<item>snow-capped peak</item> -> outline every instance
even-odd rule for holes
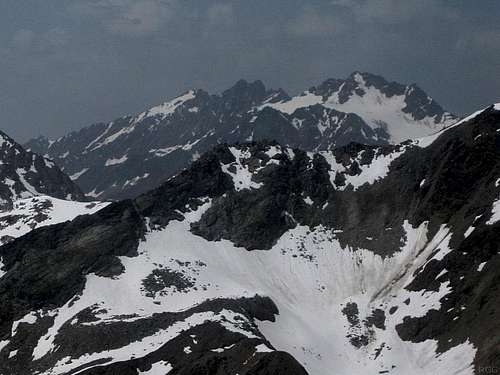
[[[259,109],[270,107],[287,114],[291,114],[299,109],[319,104],[327,108],[346,113],[354,113],[358,115],[373,129],[379,129],[387,133],[390,143],[396,143],[409,139],[417,138],[431,134],[455,122],[455,117],[441,108],[435,101],[414,84],[405,86],[394,82],[388,82],[382,77],[366,73],[354,72],[346,80],[330,79],[319,86],[306,91],[300,95],[274,103],[264,103]]]

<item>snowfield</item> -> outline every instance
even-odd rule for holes
[[[262,348],[258,350],[284,350],[293,355],[310,374],[329,375],[334,368],[335,374],[346,375],[387,371],[393,374],[471,374],[475,348],[467,341],[438,356],[435,342],[430,340],[420,343],[402,342],[394,328],[406,316],[425,316],[429,310],[440,308],[440,299],[450,292],[447,281],[443,283],[437,292],[410,292],[404,288],[413,278],[413,273],[428,262],[430,255],[439,260],[450,251],[448,244],[452,232],[444,225],[433,238],[427,238],[426,222],[416,229],[405,223],[406,243],[394,256],[384,259],[369,250],[342,248],[335,237],[335,232],[322,227],[312,228],[300,226],[286,232],[271,250],[248,251],[227,241],[210,242],[190,232],[190,223],[197,221],[212,203],[208,200],[196,211],[186,213],[183,222],[173,221],[161,230],[149,229],[144,241],[140,243],[137,257],[120,257],[126,271],[114,279],[89,275],[82,295],[74,298],[61,308],[45,313],[55,317],[53,325],[39,341],[33,352],[34,358],[39,359],[58,349],[53,343],[63,324],[79,324],[75,317],[78,312],[90,307],[96,312],[97,321],[83,324],[103,324],[134,314],[133,319],[143,319],[156,313],[184,311],[206,300],[221,297],[250,297],[255,295],[268,296],[275,302],[279,310],[276,322],[264,321],[257,324],[274,348]],[[217,321],[228,329],[253,337],[243,324],[245,318],[231,311],[218,313],[208,312],[190,315],[187,319],[118,349],[88,354],[78,358],[65,358],[45,375],[63,374],[85,364],[86,369],[97,366],[90,361],[103,360],[106,364],[149,354],[181,332],[208,320]],[[160,265],[174,271],[182,271],[195,284],[183,293],[176,293],[175,287],[151,298],[145,295],[141,282]],[[351,324],[343,310],[356,303],[360,322],[370,316],[375,308],[385,311],[385,329]],[[369,345],[359,348],[355,347],[347,336],[354,337],[368,336]],[[398,309],[390,315],[389,309],[395,305]]]

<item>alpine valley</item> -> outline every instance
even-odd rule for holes
[[[457,118],[446,111],[415,84],[407,85],[387,81],[382,77],[367,73],[354,72],[347,79],[329,79],[318,86],[310,88],[298,96],[291,97],[282,90],[269,90],[259,81],[251,83],[241,80],[220,95],[211,95],[202,90],[191,90],[178,97],[138,114],[125,116],[108,123],[98,123],[53,141],[43,137],[28,142],[26,147],[53,160],[91,197],[101,199],[115,199],[132,198],[157,186],[217,144],[267,139],[308,151],[328,150],[354,142],[372,145],[392,144],[429,135],[455,122]]]
[[[49,157],[91,196],[111,198],[136,197],[108,204],[70,202],[95,213],[33,230],[0,246],[0,375],[117,375],[238,374],[242,375],[479,374],[500,369],[500,104],[492,105],[458,121],[414,85],[399,85],[368,74],[355,73],[345,80],[330,80],[291,99],[281,90],[266,90],[260,82],[240,82],[218,97],[196,90],[140,114],[92,126],[53,142],[40,138],[28,143],[29,149]],[[16,146],[26,163],[9,171],[4,180],[30,208],[43,193],[59,198],[84,199],[77,187],[48,160]],[[32,165],[42,175],[48,174],[64,183],[53,185],[51,180],[28,179]],[[13,202],[9,209],[22,210]]]

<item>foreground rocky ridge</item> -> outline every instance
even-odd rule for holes
[[[0,248],[0,372],[7,374],[135,374],[139,373],[200,374],[232,373],[249,374],[338,374],[377,372],[397,374],[480,373],[482,368],[500,368],[500,353],[497,340],[499,307],[500,165],[500,105],[478,113],[442,133],[415,141],[380,147],[353,145],[314,154],[270,143],[220,145],[197,160],[190,167],[156,189],[137,198],[113,204],[90,216],[81,216],[71,222],[38,229]]]
[[[309,151],[327,150],[354,142],[365,144],[390,144],[431,134],[456,121],[455,117],[441,108],[436,102],[415,85],[402,85],[372,74],[355,72],[345,79],[330,79],[298,96],[290,97],[282,90],[269,90],[259,81],[251,83],[240,81],[220,95],[211,95],[202,90],[192,90],[176,98],[136,115],[126,116],[109,123],[96,124],[53,141],[42,137],[28,142],[27,147],[54,160],[90,196],[101,199],[120,199],[134,197],[163,182],[166,177],[174,175],[216,144],[268,139]]]

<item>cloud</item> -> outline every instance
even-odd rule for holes
[[[41,37],[42,48],[57,48],[66,45],[69,40],[69,35],[66,30],[59,28],[53,28],[44,33]]]
[[[157,32],[170,17],[171,13],[170,4],[166,2],[149,0],[147,1],[135,1],[121,8],[118,14],[112,19],[110,21],[108,28],[112,33],[129,35],[132,36],[142,36]]]
[[[11,43],[13,48],[15,49],[22,50],[28,50],[33,44],[35,40],[35,34],[32,30],[24,29],[20,29],[13,35]]]
[[[373,23],[392,25],[401,24],[405,24],[413,20],[424,21],[430,16],[438,16],[442,18],[452,18],[456,17],[456,13],[445,3],[438,0],[407,0],[403,1],[399,0],[332,0],[330,4],[337,7],[349,9],[358,23]]]
[[[67,32],[60,28],[55,28],[39,33],[35,33],[34,31],[27,29],[21,29],[15,32],[11,40],[11,47],[9,50],[12,52],[20,52],[27,53],[34,52],[38,53],[43,52],[47,52],[65,45],[69,41],[69,36]]]
[[[218,25],[232,25],[235,20],[235,16],[234,12],[233,5],[229,3],[217,3],[210,6],[207,11],[207,17],[209,24],[213,26]]]
[[[174,12],[175,0],[93,0],[86,2],[79,2],[71,4],[68,9],[78,17],[91,17],[98,20],[106,31],[116,35],[135,36],[133,37],[147,36],[157,32],[171,19]]]
[[[475,53],[478,50],[485,50],[484,52],[498,51],[498,47],[500,44],[500,30],[476,30],[475,32],[462,35],[457,41],[455,45],[455,49],[464,52],[469,52],[473,49]],[[487,50],[492,50],[490,51],[485,51]]]
[[[306,7],[297,18],[293,19],[287,23],[286,29],[290,35],[301,37],[313,37],[330,36],[340,32],[345,28],[340,19],[329,13],[321,13],[317,10],[310,7]]]

